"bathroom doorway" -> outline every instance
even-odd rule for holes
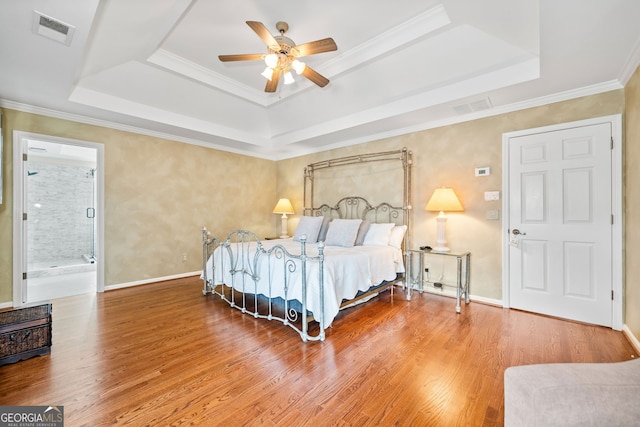
[[[14,303],[29,304],[74,295],[99,291],[103,289],[103,268],[100,257],[102,197],[102,146],[94,143],[49,137],[44,135],[22,134],[18,132],[14,139],[21,156],[16,187],[20,186],[21,201],[16,200],[16,206],[22,206],[22,213],[18,212],[15,227],[19,228],[20,238],[13,241],[20,241],[20,267],[14,285]]]

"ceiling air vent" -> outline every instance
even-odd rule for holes
[[[34,10],[32,29],[34,33],[38,34],[66,45],[70,45],[75,29],[75,27],[56,19],[46,15],[38,11]]]

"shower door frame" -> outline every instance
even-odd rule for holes
[[[60,144],[91,148],[96,150],[96,209],[95,228],[97,233],[95,246],[97,267],[96,276],[96,292],[104,292],[104,149],[104,144],[94,142],[19,131],[13,131],[13,253],[13,307],[19,307],[27,304],[26,291],[27,281],[26,277],[28,257],[26,252],[27,246],[26,240],[27,236],[26,230],[27,222],[23,215],[26,211],[26,181],[25,177],[26,171],[24,156],[27,152],[28,139],[35,139]]]

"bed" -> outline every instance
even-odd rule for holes
[[[311,164],[305,168],[304,213],[292,238],[263,241],[250,230],[234,230],[224,238],[212,237],[205,226],[202,231],[203,251],[203,294],[218,296],[232,307],[256,318],[279,321],[298,332],[303,341],[324,341],[326,328],[330,327],[341,309],[365,302],[386,290],[393,292],[394,286],[400,285],[408,294],[409,290],[404,281],[406,255],[410,233],[410,185],[411,153],[403,149],[395,152],[376,153]],[[314,205],[318,170],[364,163],[399,160],[402,167],[402,200],[400,204],[385,202],[373,204],[361,196],[342,197],[335,203]]]

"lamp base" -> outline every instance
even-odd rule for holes
[[[287,215],[288,214],[284,213],[283,214],[281,218],[281,233],[283,233],[279,236],[282,240],[284,238],[288,238],[291,236],[288,236]]]
[[[437,238],[436,245],[433,247],[432,252],[437,252],[448,253],[450,250],[447,245],[446,232],[446,226],[447,218],[444,213],[445,212],[440,212],[439,216],[436,218],[437,224]]]

